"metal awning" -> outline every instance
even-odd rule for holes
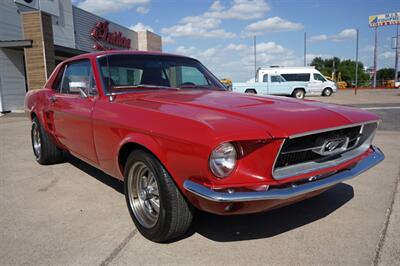
[[[19,49],[32,47],[32,40],[0,40],[0,48],[6,48]]]
[[[77,49],[66,47],[58,45],[54,45],[55,55],[67,58],[78,55],[83,54],[88,52],[80,50]]]

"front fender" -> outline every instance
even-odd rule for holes
[[[173,175],[172,169],[169,169],[166,151],[161,148],[161,145],[153,136],[145,134],[139,133],[129,133],[123,138],[119,144],[118,148],[116,164],[117,162],[117,166],[120,172],[120,176],[123,177],[124,175],[123,170],[119,163],[119,158],[121,150],[127,145],[132,144],[137,146],[142,147],[152,153],[162,164],[167,170],[167,171]]]

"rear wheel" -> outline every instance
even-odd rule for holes
[[[63,160],[63,155],[62,150],[57,147],[53,141],[51,137],[45,130],[36,117],[32,120],[31,135],[32,146],[36,161],[40,164],[45,165],[60,162]]]
[[[130,155],[125,166],[125,179],[124,186],[127,205],[131,216],[137,228],[145,238],[157,242],[165,242],[175,238],[185,233],[191,224],[193,217],[191,206],[187,203],[176,186],[168,173],[158,160],[154,156],[148,152],[143,150],[135,150]]]
[[[245,93],[256,94],[257,94],[257,91],[254,89],[247,89],[246,88]]]
[[[333,92],[331,88],[325,88],[322,93],[322,96],[331,96]]]
[[[292,94],[292,97],[295,97],[297,99],[304,99],[305,95],[305,93],[304,89],[302,89],[298,88],[300,89],[295,89]]]

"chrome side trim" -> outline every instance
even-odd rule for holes
[[[346,169],[330,176],[322,179],[298,185],[280,189],[276,188],[261,192],[234,192],[230,193],[217,191],[189,180],[186,180],[183,185],[186,190],[200,197],[210,201],[219,202],[241,202],[267,200],[284,200],[299,196],[319,190],[330,187],[339,183],[355,177],[384,160],[384,154],[376,146],[370,146],[373,152],[368,156],[360,161],[350,169]]]
[[[357,123],[345,125],[343,126],[328,128],[311,131],[301,133],[289,136],[288,138],[291,139],[305,136],[310,135],[332,131],[342,129],[359,126],[361,125],[361,126],[373,123],[378,123],[378,126],[381,120],[377,119],[379,120],[375,120]]]

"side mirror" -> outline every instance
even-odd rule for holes
[[[70,91],[74,91],[79,92],[80,96],[84,98],[87,98],[88,96],[88,87],[86,82],[69,82]]]

